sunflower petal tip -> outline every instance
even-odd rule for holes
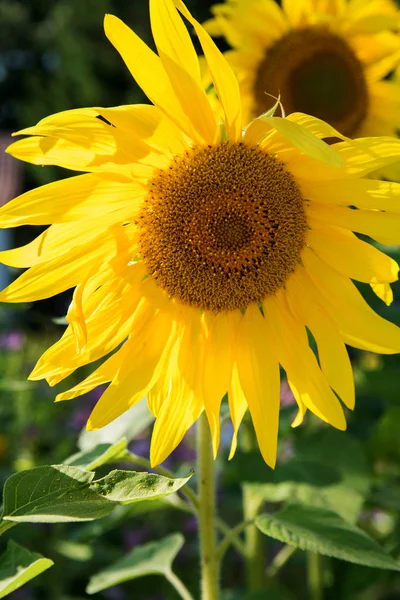
[[[90,432],[91,431],[95,431],[99,429],[99,427],[95,425],[91,419],[89,419],[86,425],[86,431]]]

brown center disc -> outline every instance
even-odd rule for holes
[[[168,169],[159,171],[150,183],[149,190],[138,220],[140,235],[140,251],[148,272],[169,295],[188,305],[215,312],[246,308],[251,302],[260,302],[283,286],[298,263],[305,240],[306,222],[304,201],[293,177],[279,160],[255,147],[226,142],[219,146],[190,149],[183,155],[175,157]]]
[[[287,115],[298,111],[313,115],[331,124],[344,135],[353,136],[366,116],[368,107],[368,92],[362,64],[353,51],[343,38],[322,27],[309,27],[289,33],[269,48],[264,58],[258,66],[253,91],[255,100],[254,113],[258,115],[271,108],[271,97],[267,95],[280,96]]]

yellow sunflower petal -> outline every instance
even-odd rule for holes
[[[68,390],[56,396],[56,402],[73,399],[86,393],[91,391],[101,385],[111,382],[115,376],[126,353],[126,348],[122,346],[122,348],[105,361],[103,364],[90,375],[81,382]]]
[[[308,344],[307,337],[304,330],[288,310],[283,292],[280,292],[276,297],[267,299],[263,304],[265,316],[274,334],[278,352],[279,360],[286,372],[289,384],[296,392],[304,405],[322,419],[337,428],[342,430],[346,428],[346,423],[342,408],[339,401],[329,386],[327,381],[319,366],[315,357]]]
[[[209,313],[204,313],[204,318],[207,329],[207,338],[205,342],[203,370],[203,394],[204,404],[210,427],[214,454],[214,458],[218,451],[220,432],[220,421],[219,417],[221,401],[228,390],[232,376],[233,360],[232,336],[231,325],[232,321],[227,313],[222,312],[216,315]]]
[[[389,283],[370,283],[371,287],[374,293],[383,301],[384,301],[387,306],[391,305],[393,301],[393,292]]]
[[[236,362],[233,367],[232,378],[228,394],[228,398],[230,414],[233,427],[233,432],[231,446],[228,460],[231,460],[236,452],[238,431],[243,418],[248,406],[247,401],[240,384]]]
[[[396,281],[398,277],[399,266],[394,260],[373,246],[357,238],[352,232],[332,226],[326,226],[315,223],[315,227],[308,232],[307,239],[309,246],[317,253],[319,257],[343,275],[362,282],[371,283]]]
[[[113,155],[106,155],[102,157],[97,156],[91,149],[83,147],[80,143],[64,139],[50,137],[32,136],[18,141],[12,144],[5,151],[16,158],[39,166],[52,165],[60,166],[67,169],[78,171],[117,173],[128,178],[134,176],[146,179],[153,177],[154,170],[153,166],[137,164],[133,165],[128,161],[123,164],[117,164],[113,159]]]
[[[201,138],[207,143],[215,143],[219,130],[217,122],[202,84],[198,59],[188,32],[171,0],[150,0],[150,15],[153,35],[161,61],[170,80],[173,89],[183,109]]]
[[[383,244],[400,244],[400,214],[393,214],[385,212],[362,210],[364,209],[355,210],[346,207],[324,204],[309,203],[307,211],[310,217],[326,224],[330,224],[359,233],[365,234]]]
[[[120,367],[113,380],[92,411],[87,426],[87,430],[94,430],[103,427],[118,417],[145,396],[147,392],[157,380],[164,366],[164,359],[173,327],[172,319],[167,312],[160,311],[141,331],[137,332],[125,342],[126,348],[125,360],[121,362]]]
[[[289,280],[287,286],[287,298],[292,311],[299,314],[303,322],[310,330],[317,344],[320,366],[330,386],[337,393],[348,408],[353,409],[355,404],[355,394],[354,381],[351,363],[347,351],[337,327],[318,300],[312,294],[306,280],[297,272]]]
[[[360,209],[375,209],[396,214],[400,214],[400,184],[390,181],[381,181],[365,179],[338,179],[340,180],[320,181],[309,181],[303,180],[299,183],[304,198],[324,204],[333,204],[341,206],[355,206]]]
[[[208,142],[197,131],[186,112],[186,106],[182,106],[159,57],[128,27],[119,19],[112,15],[106,15],[104,22],[105,32],[109,40],[120,54],[131,73],[150,100],[162,110],[170,119],[192,139],[201,144]]]
[[[189,140],[181,130],[169,119],[163,114],[157,106],[145,104],[143,105],[127,105],[110,108],[100,108],[96,109],[100,115],[106,119],[116,127],[145,142],[153,148],[170,152],[176,154],[184,152],[189,146]]]
[[[96,265],[101,266],[104,261],[112,261],[117,255],[119,261],[123,255],[123,251],[129,249],[131,242],[126,234],[126,228],[122,227],[112,233],[104,224],[104,229],[94,229],[97,236],[85,243],[81,242],[74,247],[69,248],[63,245],[64,253],[58,256],[48,257],[43,261],[39,261],[6,288],[0,292],[0,301],[7,302],[27,302],[46,298],[76,286]],[[67,237],[73,244],[72,227],[68,229]],[[96,239],[101,236],[101,243]],[[96,221],[95,225],[98,225],[100,220]],[[52,241],[57,242],[53,236]]]
[[[236,342],[236,361],[240,383],[248,404],[261,453],[266,463],[273,468],[276,462],[277,442],[280,401],[280,379],[278,362],[269,328],[257,306],[253,304],[247,308],[241,323]]]
[[[242,131],[241,102],[238,81],[226,60],[204,28],[193,18],[181,0],[175,0],[175,4],[182,13],[194,27],[201,44],[215,88],[224,111],[225,117],[225,128],[228,139],[234,142],[239,141]]]
[[[75,146],[82,147],[82,157],[86,154],[86,163],[89,159],[88,169],[95,167],[103,167],[109,163],[113,163],[120,166],[126,165],[125,170],[127,171],[132,162],[141,162],[147,165],[162,168],[168,164],[168,157],[153,149],[142,140],[136,139],[132,144],[132,136],[98,118],[79,114],[74,111],[70,111],[70,117],[67,123],[65,113],[62,113],[59,119],[57,114],[51,116],[34,126],[23,129],[14,135],[34,135],[48,137],[52,140],[64,140],[66,144],[72,144],[72,150]],[[65,155],[65,160],[70,161],[69,157]],[[38,160],[43,157],[39,153]]]
[[[151,442],[150,457],[151,466],[154,467],[163,462],[181,441],[184,435],[199,417],[203,409],[203,403],[187,386],[181,385],[163,404],[156,420],[153,430]]]
[[[311,250],[305,249],[302,256],[305,269],[310,276],[314,285],[315,295],[321,294],[325,308],[337,325],[344,338],[345,342],[355,347],[373,352],[388,354],[400,352],[400,328],[377,315],[367,304],[352,282],[331,268],[325,263]]]
[[[113,293],[102,292],[102,286],[90,298],[88,304],[94,306],[91,313],[84,305],[83,310],[86,319],[87,341],[85,348],[80,354],[76,354],[75,341],[72,328],[68,327],[61,339],[44,353],[33,370],[29,378],[35,380],[46,378],[54,384],[60,381],[80,366],[87,364],[104,356],[116,348],[130,332],[133,325],[139,329],[146,324],[153,315],[155,310],[150,302],[146,298],[146,282],[139,286],[116,286],[113,281],[112,289]]]
[[[129,207],[136,200],[144,197],[147,192],[146,187],[141,182],[119,180],[110,176],[106,177],[92,174],[85,174],[48,184],[27,192],[10,201],[0,209],[0,227],[13,227],[25,224],[36,225],[44,225],[52,223],[60,223],[93,218],[94,213],[98,217],[125,208],[125,213],[129,215]]]
[[[312,4],[311,0],[282,0],[282,8],[284,12],[287,16],[292,26],[298,27],[306,23],[307,16],[312,10]]]
[[[344,169],[347,175],[354,177],[361,177],[375,170],[400,160],[400,139],[385,137],[379,137],[375,138],[361,138],[349,141],[341,142],[334,145],[335,150],[340,154],[344,162]]]

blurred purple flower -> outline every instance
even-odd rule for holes
[[[13,352],[17,352],[21,350],[25,344],[26,340],[26,337],[24,333],[20,331],[11,331],[0,335],[0,348],[9,351]]]

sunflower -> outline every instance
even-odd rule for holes
[[[225,36],[232,48],[226,55],[238,78],[241,89],[244,117],[249,120],[265,112],[271,104],[271,96],[279,96],[288,113],[299,111],[313,115],[327,122],[347,136],[397,135],[400,125],[400,87],[398,81],[390,81],[386,77],[400,65],[400,36],[396,32],[399,26],[399,14],[394,2],[387,0],[282,0],[282,8],[273,0],[227,0],[222,4],[217,4],[212,9],[215,17],[204,26],[215,36]]]
[[[57,165],[83,173],[23,194],[0,210],[1,226],[51,225],[29,245],[0,253],[3,263],[29,269],[0,294],[4,302],[28,302],[75,288],[67,317],[69,324],[62,338],[41,357],[29,378],[56,384],[78,368],[104,357],[104,362],[81,383],[57,396],[57,401],[75,398],[102,384],[109,384],[89,418],[88,429],[102,428],[145,396],[155,419],[150,453],[153,466],[168,456],[204,410],[207,414],[215,454],[219,444],[219,414],[222,398],[227,394],[233,429],[231,457],[236,449],[238,426],[249,407],[262,456],[269,465],[275,465],[280,397],[280,364],[285,371],[299,408],[294,425],[300,424],[307,409],[342,431],[346,426],[343,406],[354,408],[353,372],[344,343],[381,354],[400,352],[400,329],[372,312],[350,278],[369,284],[382,299],[391,302],[390,282],[397,280],[398,266],[390,257],[352,233],[358,232],[386,244],[400,242],[400,185],[361,178],[370,171],[400,159],[400,140],[386,138],[347,140],[328,145],[322,139],[342,135],[321,120],[297,112],[283,119],[266,113],[243,130],[239,87],[233,72],[209,36],[180,1],[150,0],[151,23],[158,56],[115,16],[105,16],[105,33],[153,104],[70,110],[46,118],[18,134],[28,136],[13,143],[7,151],[15,157],[39,165]],[[219,121],[203,88],[198,59],[181,15],[195,28],[212,74],[223,120]],[[310,331],[318,347],[318,357],[309,345],[306,331]]]

